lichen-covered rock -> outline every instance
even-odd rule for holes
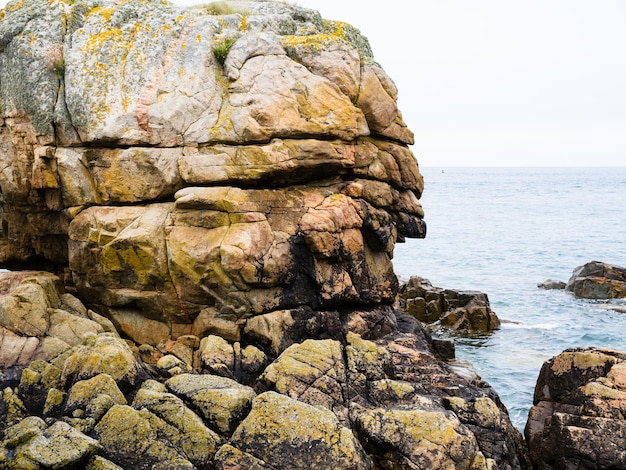
[[[388,410],[375,409],[371,410],[353,409],[357,429],[364,441],[369,443],[370,448],[365,447],[373,456],[379,466],[386,469],[392,461],[392,468],[431,468],[455,470],[460,469],[485,470],[495,467],[495,462],[488,463],[471,432],[460,423],[454,414],[444,412],[413,408],[409,410],[396,409]]]
[[[101,444],[103,449],[101,455],[123,468],[146,469],[151,469],[158,465],[177,469],[177,465],[188,465],[180,468],[193,468],[193,464],[186,455],[182,447],[186,441],[187,437],[183,431],[171,425],[145,408],[138,410],[125,405],[114,405],[104,416],[94,430],[94,434]]]
[[[44,266],[64,274],[63,279],[93,310],[106,315],[122,333],[145,345],[191,333],[199,337],[215,334],[238,342],[246,318],[305,306],[316,311],[330,310],[345,302],[368,307],[392,304],[398,288],[390,261],[396,241],[426,235],[420,198],[424,184],[414,157],[406,145],[414,141],[397,108],[397,91],[392,81],[374,61],[367,40],[351,25],[322,19],[318,13],[282,2],[229,2],[230,14],[218,15],[203,8],[183,10],[162,3],[128,0],[104,6],[93,0],[73,2],[30,0],[8,4],[0,25],[0,150],[2,202],[0,210],[0,266]],[[41,322],[28,326],[37,337],[46,325]],[[67,335],[76,329],[61,324],[57,327]]]
[[[122,392],[128,392],[148,378],[149,374],[144,366],[126,343],[117,337],[107,333],[88,338],[85,343],[72,349],[71,353],[65,362],[62,374],[61,382],[63,387],[68,389],[75,383],[81,380],[86,380],[102,374],[110,376],[118,385]]]
[[[626,298],[626,268],[596,261],[592,261],[582,266],[577,267],[566,284],[565,289],[572,292],[577,298],[602,299]]]
[[[172,394],[167,392],[164,386],[155,382],[148,382],[138,391],[132,405],[136,409],[146,409],[179,431],[178,446],[189,460],[200,468],[205,467],[211,462],[221,440],[219,436],[205,425],[200,417],[185,405],[181,399]]]
[[[230,434],[247,414],[256,395],[253,389],[228,378],[210,375],[201,375],[181,374],[173,377],[166,382],[167,388],[177,395],[183,397],[205,420],[210,427],[222,434]]]
[[[257,383],[257,387],[275,391],[300,401],[316,406],[322,406],[334,412],[339,416],[345,414],[340,408],[345,408],[344,401],[346,382],[346,369],[344,359],[344,352],[341,343],[333,340],[307,340],[300,344],[295,344],[285,350],[278,359],[267,368]]]
[[[12,469],[28,469],[51,468],[56,469],[85,467],[91,456],[101,449],[97,441],[78,431],[66,423],[57,420],[49,428],[41,418],[30,417],[9,428],[5,432],[5,438],[0,447],[0,454],[3,468]]]
[[[535,389],[534,404],[530,411],[525,433],[529,445],[531,459],[538,469],[574,468],[603,469],[625,467],[626,428],[624,411],[626,407],[626,354],[618,351],[595,348],[577,348],[567,350],[543,364]]]
[[[435,287],[426,279],[413,275],[410,280],[401,287],[399,295],[400,304],[407,312],[423,322],[429,324],[437,322],[444,327],[461,334],[485,333],[492,331],[500,326],[500,321],[495,313],[491,309],[487,295],[481,292],[469,291],[459,291]]]
[[[266,392],[255,398],[251,412],[234,433],[229,444],[244,454],[248,454],[276,469],[326,469],[331,468],[354,469],[370,469],[372,465],[357,439],[349,429],[342,426],[332,412],[305,404],[274,392]]]

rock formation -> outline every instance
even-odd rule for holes
[[[575,269],[565,288],[579,298],[598,299],[609,299],[626,298],[626,268],[596,261],[592,261]]]
[[[392,308],[399,287],[391,262],[395,242],[426,235],[419,199],[424,185],[409,145],[414,141],[397,108],[395,85],[373,59],[366,39],[351,25],[322,19],[316,12],[277,1],[222,2],[214,7],[182,10],[158,1],[28,0],[10,3],[0,14],[0,190],[0,266],[21,270],[0,275],[1,374],[0,419],[0,464],[1,468],[179,469],[396,468],[515,469],[528,467],[523,442],[494,391],[477,377],[462,378],[433,354],[429,333],[413,317]]]
[[[490,332],[500,327],[500,321],[495,313],[491,309],[487,295],[481,292],[473,291],[460,291],[435,287],[426,279],[416,276],[412,276],[409,281],[402,285],[399,294],[399,306],[420,321],[427,324],[436,324],[445,328],[461,334],[477,334]]]
[[[565,469],[576,468],[595,469],[626,468],[626,423],[624,413],[626,406],[626,354],[618,351],[594,348],[567,350],[548,361],[542,367],[534,394],[534,405],[531,409],[525,431],[533,462],[538,469]]]
[[[242,468],[305,469],[353,468],[364,469],[394,468],[529,469],[525,446],[494,391],[477,377],[463,378],[434,356],[429,336],[423,326],[407,314],[388,307],[365,311],[328,311],[300,322],[282,323],[280,318],[272,319],[272,341],[249,344],[228,341],[215,335],[199,338],[188,335],[154,345],[136,345],[105,329],[109,324],[70,294],[59,294],[54,277],[46,273],[4,273],[4,281],[16,287],[0,297],[4,311],[21,301],[23,311],[30,311],[21,324],[40,323],[47,326],[27,334],[4,336],[2,347],[4,363],[0,399],[0,463],[7,469],[40,468],[135,469],[168,468],[229,469]],[[316,325],[315,339],[310,338],[312,325]]]
[[[49,269],[61,275],[65,284],[92,308],[107,315],[123,333],[138,341],[157,343],[162,337],[214,333],[239,340],[242,322],[253,316],[306,305],[317,310],[345,304],[362,305],[392,304],[398,286],[390,262],[395,241],[426,234],[419,200],[424,182],[408,146],[414,141],[396,106],[397,89],[373,59],[366,39],[348,24],[323,20],[316,12],[273,2],[227,2],[232,15],[214,16],[201,9],[183,11],[159,3],[124,1],[114,3],[29,0],[7,5],[0,29],[0,62],[2,191],[0,263],[7,267]]]

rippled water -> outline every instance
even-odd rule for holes
[[[532,400],[535,383],[542,363],[567,348],[581,346],[597,346],[626,350],[626,315],[602,309],[600,302],[576,299],[565,291],[547,291],[536,287],[537,283],[550,278],[567,281],[575,267],[595,259],[626,267],[626,168],[444,168],[423,168],[426,187],[422,202],[426,212],[428,235],[425,240],[410,240],[396,247],[394,265],[399,276],[421,275],[437,286],[456,289],[479,290],[488,294],[493,309],[503,321],[502,328],[486,338],[456,339],[457,357],[471,361],[477,373],[497,390],[517,427],[523,429]]]

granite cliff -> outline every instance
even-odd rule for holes
[[[318,13],[279,1],[224,2],[187,11],[153,0],[91,1],[27,0],[9,3],[0,14],[0,190],[0,265],[15,271],[0,275],[0,355],[2,394],[0,401],[0,468],[179,469],[393,468],[516,469],[530,466],[524,444],[495,392],[474,374],[460,375],[436,357],[428,331],[413,317],[393,308],[399,286],[391,263],[395,242],[426,235],[420,199],[424,182],[409,146],[414,141],[397,108],[397,89],[372,56],[367,40],[351,25],[322,19]]]
[[[8,4],[0,30],[0,76],[3,120],[0,128],[2,180],[0,262],[7,267],[49,269],[63,276],[63,283],[91,306],[106,314],[129,338],[156,344],[162,337],[217,332],[238,340],[243,320],[255,315],[307,305],[316,310],[346,304],[367,306],[392,303],[398,286],[390,262],[395,241],[426,234],[419,198],[424,185],[415,159],[406,145],[414,142],[396,106],[397,91],[392,81],[373,60],[366,38],[348,24],[323,20],[316,12],[273,2],[228,2],[229,15],[211,15],[202,9],[181,11],[157,2],[58,2],[31,1]]]

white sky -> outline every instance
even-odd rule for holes
[[[399,102],[405,121],[417,136],[413,150],[422,166],[626,166],[626,0],[375,0],[295,0],[298,5],[319,10],[324,18],[346,21],[357,27],[369,38],[376,59],[397,84],[400,92]],[[176,0],[178,4],[193,4],[195,0]]]

